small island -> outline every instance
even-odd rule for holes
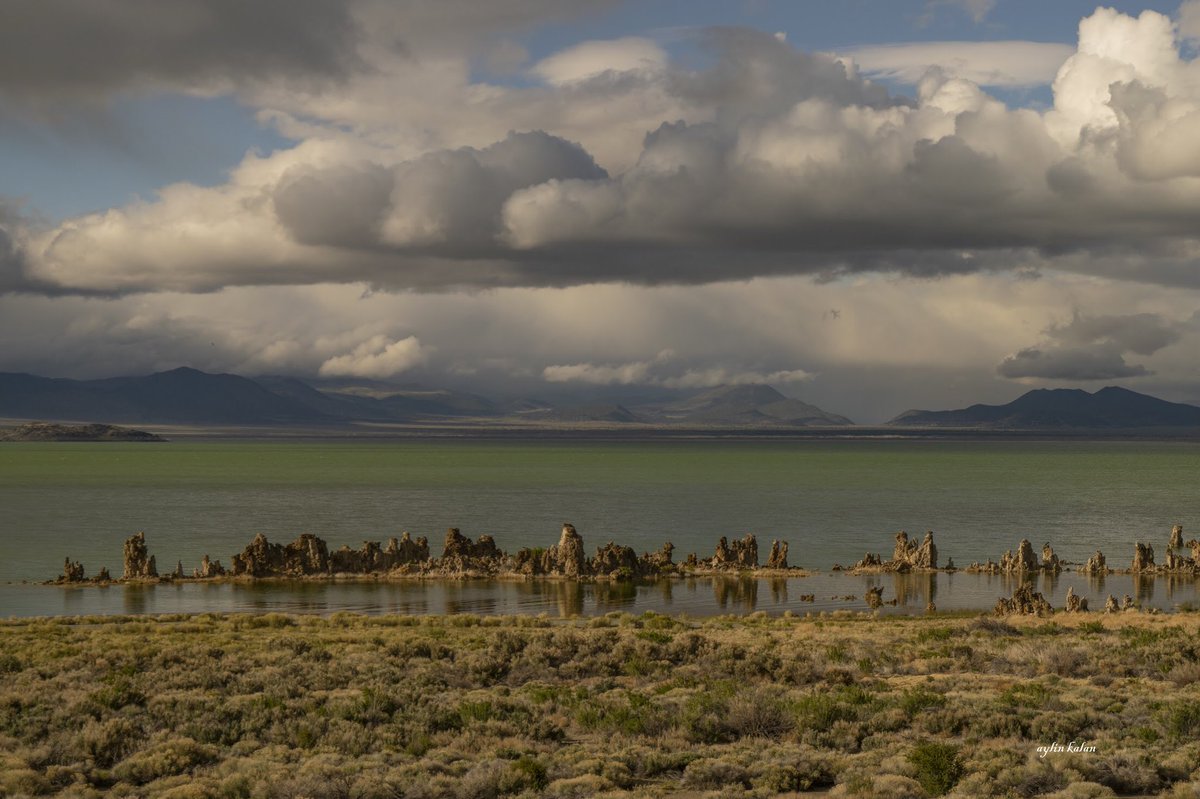
[[[31,422],[14,428],[0,429],[0,442],[97,441],[163,442],[167,440],[156,434],[141,430],[112,425],[94,423],[90,424],[65,424],[41,422]]]

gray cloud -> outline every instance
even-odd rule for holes
[[[998,374],[1008,378],[1033,378],[1075,381],[1110,380],[1145,376],[1153,373],[1141,365],[1126,363],[1119,349],[1110,344],[1100,344],[1089,347],[1062,347],[1044,350],[1033,348],[1024,349],[1004,359],[998,368]]]
[[[1076,313],[1069,323],[1053,326],[1046,331],[1049,337],[1069,346],[1077,346],[1101,342],[1110,342],[1122,350],[1148,356],[1179,340],[1182,335],[1183,325],[1166,319],[1159,314],[1145,313],[1126,315],[1104,315],[1088,316]]]
[[[1126,363],[1125,353],[1149,356],[1180,340],[1187,325],[1167,320],[1158,314],[1106,315],[1087,316],[1076,312],[1070,322],[1050,326],[1045,332],[1047,343],[1038,347],[1026,348],[1004,359],[998,368],[998,374],[1010,378],[1034,378],[1079,381],[1102,380],[1147,376],[1154,373],[1142,365]]]
[[[275,213],[296,241],[310,245],[427,250],[443,253],[497,254],[494,240],[499,233],[503,201],[520,189],[554,180],[572,179],[597,180],[608,176],[579,145],[539,131],[509,135],[506,139],[482,150],[468,148],[432,153],[389,169],[373,165],[291,170],[285,174],[274,196]]]
[[[0,4],[0,93],[25,101],[39,102],[62,97],[86,98],[128,88],[184,87],[198,88],[270,78],[321,79],[342,77],[355,67],[356,28],[349,3],[320,0],[260,0],[248,3],[237,0],[40,0]]]
[[[969,82],[933,71],[920,82],[915,99],[893,97],[834,56],[802,53],[767,33],[723,28],[703,34],[714,60],[703,70],[685,70],[649,44],[611,41],[554,58],[545,85],[512,87],[475,83],[446,10],[400,14],[386,3],[366,3],[354,12],[370,43],[358,49],[369,65],[351,76],[341,93],[280,89],[266,94],[307,138],[295,148],[246,162],[220,187],[171,186],[154,202],[65,221],[57,230],[15,237],[25,282],[51,291],[108,294],[154,291],[214,291],[224,286],[364,281],[389,289],[448,290],[505,286],[564,286],[597,282],[700,283],[791,273],[829,277],[875,271],[926,277],[994,270],[1061,269],[1138,281],[1200,286],[1200,241],[1194,223],[1200,153],[1195,147],[1154,148],[1155,135],[1190,142],[1200,98],[1166,16],[1144,14],[1133,34],[1118,12],[1100,10],[1083,24],[1080,43],[1055,82],[1055,106],[1045,112],[1008,108]],[[469,34],[473,38],[524,21],[545,2],[512,0]],[[396,43],[412,40],[425,48],[416,56],[397,55]],[[494,126],[510,119],[525,122],[506,138]],[[622,168],[602,169],[590,154],[604,152]],[[598,69],[606,52],[624,60],[620,68]],[[1136,35],[1138,47],[1112,49],[1126,35]],[[1130,52],[1128,64],[1103,54]]]

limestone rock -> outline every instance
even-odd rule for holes
[[[877,554],[867,552],[861,560],[855,563],[852,567],[853,570],[881,568],[883,565],[882,557]]]
[[[870,609],[874,610],[882,606],[882,595],[883,591],[882,587],[876,586],[867,589],[864,596],[866,603]]]
[[[1102,576],[1107,574],[1111,571],[1107,568],[1105,557],[1101,551],[1097,550],[1086,562],[1081,571],[1086,574]]]
[[[1123,597],[1120,608],[1123,611],[1135,609],[1135,604],[1133,599],[1128,593]]]
[[[1073,586],[1070,586],[1067,591],[1065,610],[1072,613],[1085,612],[1088,610],[1088,606],[1087,599],[1076,594]]]
[[[674,546],[672,542],[665,542],[658,552],[651,553],[647,553],[642,556],[642,559],[646,565],[647,572],[651,574],[662,574],[670,572],[674,570],[673,556]]]
[[[220,561],[211,561],[207,553],[202,558],[199,570],[194,570],[193,575],[196,578],[207,579],[225,575],[225,570]]]
[[[1136,573],[1150,571],[1154,571],[1155,567],[1153,547],[1149,544],[1143,544],[1140,542],[1135,542],[1135,553],[1130,570]]]
[[[714,568],[751,569],[758,568],[758,550],[756,538],[753,534],[748,534],[740,540],[728,541],[723,535],[718,542],[711,564]]]
[[[394,565],[401,565],[419,563],[429,560],[430,552],[427,538],[422,536],[414,540],[408,531],[404,531],[398,541],[395,537],[389,539],[388,545],[384,552],[392,561]]]
[[[1061,561],[1055,553],[1048,541],[1043,545],[1041,569],[1048,572],[1057,573],[1062,571]]]
[[[1119,607],[1116,598],[1110,594],[1107,599],[1104,610],[1105,613],[1115,613],[1119,611]]]
[[[606,546],[598,548],[596,555],[591,561],[589,570],[591,574],[602,575],[608,575],[618,578],[630,578],[641,576],[643,565],[639,560],[635,551],[631,547],[619,545],[611,541]]]
[[[123,579],[130,580],[158,578],[154,556],[148,555],[144,532],[138,532],[125,541],[123,549],[124,568]]]
[[[97,582],[110,582],[112,578],[107,567],[102,567],[99,571],[94,579]]]
[[[774,569],[788,569],[788,543],[774,540],[772,544],[767,563],[767,568]]]
[[[583,540],[571,523],[564,523],[558,544],[547,549],[542,558],[542,573],[576,578],[587,575],[587,564]]]
[[[63,572],[59,579],[59,582],[72,583],[85,582],[85,569],[81,562],[72,562],[68,556],[65,558]]]
[[[1036,557],[1033,552],[1031,544],[1028,539],[1023,539],[1019,542],[1017,554],[1011,561],[1011,571],[1016,572],[1024,572],[1035,571],[1040,567]]]
[[[938,552],[933,540],[933,531],[927,531],[921,544],[909,540],[906,531],[901,531],[896,535],[892,563],[892,570],[899,570],[903,564],[913,569],[937,569]]]
[[[281,576],[307,576],[328,574],[330,570],[330,560],[326,543],[320,538],[312,534],[303,534],[290,544],[284,545],[270,543],[264,534],[259,533],[242,553],[232,556],[232,574],[258,577]]]
[[[1051,606],[1041,593],[1034,592],[1031,585],[1023,582],[1008,599],[1002,598],[997,601],[994,610],[995,615],[1047,615],[1053,612]]]
[[[175,569],[173,573],[172,572],[172,577],[176,579],[181,579],[185,577],[184,567],[181,560],[179,560]]]
[[[1184,547],[1183,536],[1183,529],[1182,525],[1176,524],[1172,528],[1168,546],[1168,550],[1182,549]]]

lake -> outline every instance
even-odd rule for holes
[[[90,576],[102,565],[119,574],[123,540],[141,529],[163,572],[181,560],[189,574],[206,552],[226,564],[259,531],[275,541],[290,541],[301,532],[317,533],[334,547],[410,533],[428,536],[437,555],[447,526],[474,537],[487,532],[506,550],[554,544],[563,520],[575,524],[590,551],[611,539],[645,551],[671,540],[678,560],[693,552],[709,557],[718,538],[757,534],[763,559],[773,537],[790,542],[790,563],[818,570],[855,562],[867,551],[889,553],[897,529],[918,536],[932,528],[941,556],[961,565],[997,557],[1027,536],[1038,550],[1046,540],[1068,561],[1081,562],[1100,547],[1112,566],[1127,567],[1135,540],[1152,541],[1161,556],[1172,524],[1200,527],[1200,445],[1194,442],[1078,441],[584,441],[235,441],[180,440],[165,444],[16,443],[0,445],[0,583],[45,580],[59,574],[64,556],[83,561]],[[244,586],[161,586],[139,600],[125,588],[72,590],[7,584],[0,593],[0,613],[171,612],[175,609],[314,609],[425,608],[425,612],[452,611],[456,592],[494,612],[553,612],[562,602],[515,583],[452,586],[418,583],[406,585],[331,585],[255,592]],[[991,579],[959,574],[937,582],[938,607],[989,607],[1003,591]],[[768,581],[759,581],[755,609],[805,611],[794,599],[801,593],[862,593],[863,579],[826,574],[808,580],[832,581],[818,589],[787,580],[788,599],[775,601]],[[713,583],[677,581],[673,594],[695,599],[668,605],[683,613],[723,612]],[[583,598],[566,603],[581,613],[611,605],[598,586],[583,586]],[[642,585],[622,607],[651,608],[663,588]],[[1195,587],[1173,585],[1154,594],[1161,603],[1192,601]],[[1063,575],[1061,592],[1076,575]],[[1135,592],[1133,584],[1112,591]]]

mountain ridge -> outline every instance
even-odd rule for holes
[[[0,373],[0,417],[52,421],[233,425],[336,425],[356,423],[403,423],[542,424],[604,423],[617,425],[781,428],[851,425],[851,420],[786,395],[765,384],[719,386],[666,402],[632,405],[610,399],[555,404],[532,400],[496,401],[480,395],[446,389],[394,385],[379,381],[340,380],[326,385],[288,376],[268,375],[251,378],[225,373],[207,373],[188,366],[146,375],[83,380],[42,377],[25,373]]]
[[[922,427],[974,427],[996,429],[1061,429],[1065,428],[1108,429],[1155,427],[1200,427],[1200,407],[1179,403],[1174,403],[1118,386],[1108,386],[1094,392],[1078,389],[1034,389],[1003,405],[974,404],[965,408],[939,411],[909,410],[892,419],[887,425]]]

